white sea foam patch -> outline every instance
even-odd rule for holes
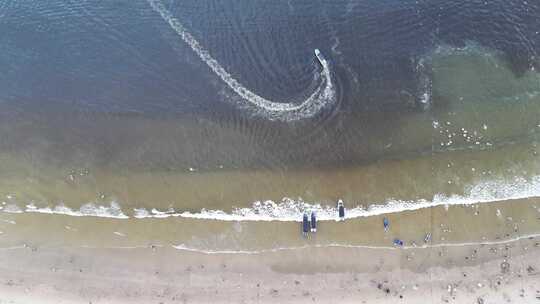
[[[288,121],[311,117],[317,114],[324,108],[335,102],[335,93],[328,62],[321,56],[319,60],[323,68],[321,75],[322,81],[318,88],[305,100],[301,102],[275,102],[264,98],[256,94],[245,87],[234,78],[225,70],[217,60],[213,58],[207,50],[191,35],[177,18],[175,18],[159,0],[147,0],[153,10],[161,16],[180,37],[218,77],[230,87],[235,93],[239,95],[249,108],[253,108],[268,119]]]
[[[101,217],[112,218],[125,219],[130,218],[123,213],[119,205],[115,202],[111,202],[109,206],[103,206],[90,203],[81,206],[79,210],[74,210],[64,205],[59,205],[52,208],[51,207],[37,208],[34,204],[30,204],[26,206],[25,212],[43,213],[50,214],[58,214],[63,215],[76,216],[80,217],[85,216]]]

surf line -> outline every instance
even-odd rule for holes
[[[463,247],[486,246],[492,246],[503,245],[529,239],[535,239],[540,237],[540,233],[533,233],[500,240],[472,242],[427,244],[417,246],[411,245],[403,246],[399,247],[395,246],[365,245],[327,244],[319,244],[277,248],[256,250],[207,250],[188,247],[183,244],[176,245],[171,244],[172,248],[179,250],[191,252],[196,252],[210,255],[215,254],[238,254],[253,255],[267,253],[273,253],[285,251],[319,248],[323,249],[328,248],[360,249],[383,250],[408,250],[427,249],[451,247]]]
[[[218,77],[224,82],[250,106],[255,108],[259,114],[263,114],[267,119],[289,121],[312,117],[317,114],[323,109],[335,103],[335,90],[333,84],[328,61],[322,55],[318,49],[315,50],[315,54],[322,67],[322,80],[320,84],[310,96],[301,103],[287,102],[275,102],[264,98],[249,90],[232,77],[186,29],[177,18],[175,18],[159,0],[147,0],[152,9],[162,17],[181,38]]]

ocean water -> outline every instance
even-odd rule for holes
[[[51,0],[0,0],[0,183],[0,216],[5,218],[0,231],[12,231],[11,216],[38,227],[43,220],[62,224],[66,217],[92,231],[104,220],[128,227],[127,237],[151,222],[155,230],[179,236],[166,241],[192,248],[234,250],[302,245],[297,227],[303,212],[316,211],[321,221],[336,220],[336,201],[343,200],[347,207],[347,219],[360,226],[382,216],[399,216],[414,212],[432,226],[408,233],[424,234],[439,225],[456,225],[467,218],[434,216],[431,210],[446,206],[490,206],[518,199],[533,200],[540,196],[540,30],[540,4],[521,1],[196,1],[147,0],[106,2]],[[367,245],[380,243],[378,239],[354,239],[355,231],[335,229],[332,223],[313,244]],[[289,235],[280,240],[266,240],[278,221],[287,225]],[[540,232],[531,222],[527,224],[529,235]],[[514,213],[523,214],[524,206],[516,205]],[[496,214],[483,220],[497,222]],[[244,239],[245,229],[255,231]]]

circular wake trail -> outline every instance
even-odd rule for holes
[[[247,103],[247,106],[255,107],[255,110],[269,119],[276,120],[283,120],[288,121],[311,117],[317,114],[324,108],[335,102],[335,91],[333,86],[328,62],[320,55],[317,56],[321,64],[323,69],[321,73],[322,79],[321,83],[309,97],[301,103],[287,102],[275,102],[266,99],[254,93],[242,85],[228,73],[190,33],[185,28],[165,7],[159,0],[147,0],[154,11],[159,14],[194,52],[207,64],[210,69]]]

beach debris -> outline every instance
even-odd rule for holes
[[[427,233],[425,236],[424,241],[426,243],[430,242],[431,238],[431,233]]]
[[[389,228],[389,222],[387,218],[385,216],[383,219],[383,223],[384,231],[387,232]]]
[[[504,273],[508,273],[510,268],[510,264],[506,261],[503,261],[500,266],[501,267],[501,271],[504,275]]]
[[[477,304],[484,304],[485,303],[483,298],[482,297],[478,297],[477,300]]]
[[[66,230],[77,231],[77,229],[70,226],[67,226],[66,224],[65,228]]]
[[[501,213],[500,209],[497,209],[496,212],[497,217],[501,217]]]
[[[396,246],[403,246],[404,244],[405,243],[401,240],[396,238],[395,240],[394,238],[393,244]]]

